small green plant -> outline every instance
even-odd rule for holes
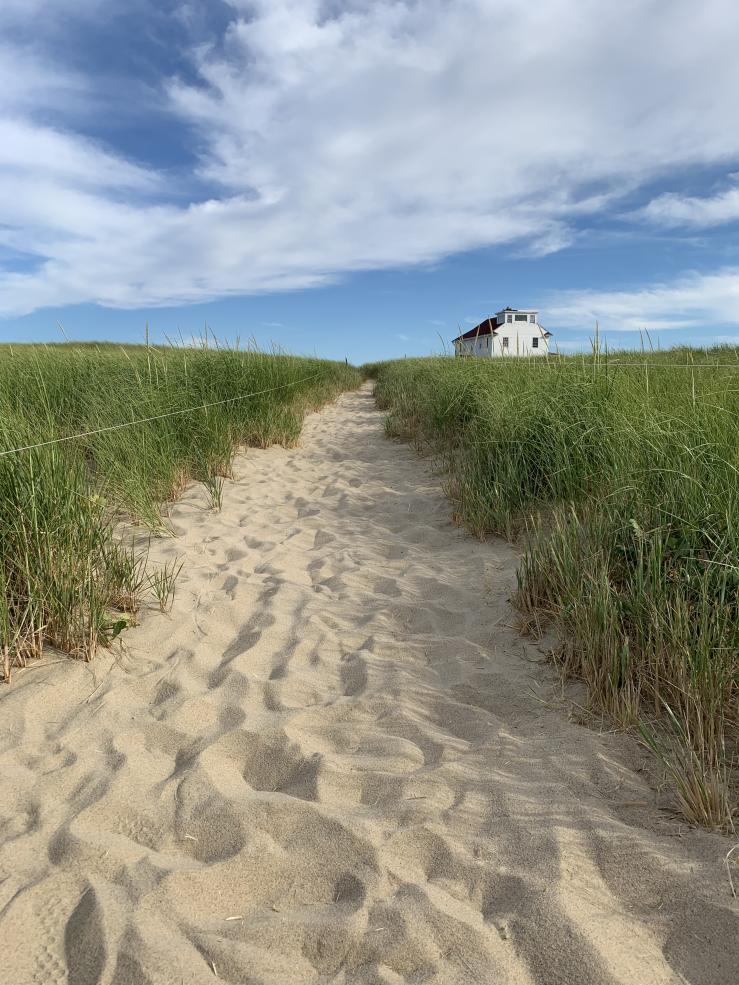
[[[730,803],[727,763],[723,760],[713,769],[706,756],[699,755],[684,728],[670,708],[665,705],[665,711],[670,731],[662,734],[645,723],[640,723],[639,730],[646,745],[660,761],[675,790],[682,812],[689,821],[709,828],[734,830],[733,813]]]
[[[161,612],[166,612],[170,610],[173,602],[177,580],[184,564],[175,560],[164,564],[162,568],[152,572],[149,577],[151,589],[158,603]]]
[[[214,475],[205,480],[204,484],[208,494],[212,510],[219,512],[222,508],[223,499],[224,481],[221,475]]]
[[[661,763],[675,790],[680,808],[687,820],[707,828],[734,830],[734,819],[730,801],[726,764],[722,763],[720,771],[711,770],[692,747],[676,719],[672,716],[677,727],[671,737],[663,737],[643,723],[638,726],[646,747],[650,749]]]
[[[148,550],[137,549],[133,543],[128,549],[114,542],[110,545],[106,565],[106,570],[109,581],[109,597],[111,606],[123,612],[134,615],[138,612],[148,584],[147,570]]]
[[[110,619],[101,626],[101,630],[99,638],[99,644],[104,647],[110,647],[124,630],[135,624],[133,616],[125,614],[118,617]]]

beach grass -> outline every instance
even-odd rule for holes
[[[132,523],[147,528],[155,535],[169,532],[163,506],[176,499],[193,480],[205,483],[214,509],[220,503],[223,477],[228,476],[238,447],[296,443],[305,414],[359,383],[358,372],[344,363],[229,349],[64,344],[53,346],[0,346],[0,644],[5,680],[48,644],[87,660],[133,622],[144,598],[152,597],[164,611],[170,605],[178,568],[148,572],[146,550],[126,542],[120,531]]]
[[[516,602],[529,629],[554,620],[563,642],[558,657],[566,673],[586,681],[593,704],[623,725],[636,727],[664,764],[687,819],[711,827],[732,828],[736,802],[737,707],[739,696],[739,351],[730,347],[662,352],[605,353],[596,348],[590,356],[497,360],[438,358],[404,360],[371,366],[379,405],[388,410],[387,431],[443,458],[458,519],[479,536],[495,533],[523,543]]]

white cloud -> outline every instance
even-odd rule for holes
[[[682,227],[705,228],[730,223],[739,220],[739,186],[733,186],[706,197],[692,196],[684,196],[673,193],[668,193],[658,196],[635,215],[638,217],[666,227]]]
[[[32,49],[0,42],[0,90],[2,94],[2,115],[30,115],[38,111],[46,113],[64,108],[68,111],[78,105],[88,91],[88,83],[79,74],[57,68]],[[0,28],[3,23],[0,15]]]
[[[667,19],[662,0],[627,0],[610,8],[599,0],[549,0],[527,5],[508,0],[348,0],[230,0],[236,16],[220,46],[199,46],[192,53],[199,84],[164,79],[174,121],[190,128],[200,153],[198,176],[212,187],[212,199],[182,207],[169,204],[186,191],[102,148],[37,116],[49,87],[36,65],[32,82],[16,83],[15,107],[0,129],[0,185],[1,242],[37,259],[35,270],[0,272],[0,312],[19,313],[44,305],[90,300],[119,307],[197,301],[226,295],[316,285],[349,271],[435,261],[450,253],[496,243],[534,256],[560,249],[573,239],[572,223],[609,208],[620,194],[673,169],[739,160],[739,129],[731,125],[739,84],[739,62],[734,56],[739,9],[731,0],[709,0],[699,10],[691,0],[674,0]],[[17,75],[17,52],[0,50],[0,80]],[[79,82],[72,75],[49,69],[72,89]]]
[[[160,182],[154,174],[121,159],[81,137],[74,137],[48,127],[32,124],[25,120],[0,115],[0,131],[3,137],[0,147],[0,171],[5,179],[31,172],[34,183],[43,178],[51,178],[69,189],[82,190],[89,187],[149,190],[153,191]]]
[[[547,321],[560,327],[594,330],[597,320],[602,331],[664,330],[686,328],[699,328],[701,337],[714,334],[712,330],[723,325],[739,324],[739,268],[727,268],[711,274],[689,274],[669,283],[664,283],[634,291],[581,291],[563,292],[550,296],[545,305]]]

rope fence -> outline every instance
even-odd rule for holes
[[[186,414],[228,404],[273,392],[316,379],[323,374],[319,372],[310,376],[306,377],[273,387],[179,410],[164,413],[74,434],[15,448],[0,451],[0,457],[6,456],[109,432]]]

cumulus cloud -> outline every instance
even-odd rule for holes
[[[61,119],[52,127],[36,113],[44,93],[29,84],[0,128],[0,147],[12,145],[9,161],[0,156],[3,222],[0,241],[34,260],[27,269],[0,270],[0,312],[20,313],[42,305],[87,301],[123,306],[181,303],[233,294],[314,286],[351,271],[429,262],[455,252],[499,243],[529,255],[544,255],[571,243],[576,227],[642,183],[691,165],[724,163],[739,158],[739,130],[732,126],[734,94],[739,87],[739,63],[734,56],[739,10],[731,0],[711,0],[698,11],[692,0],[674,0],[667,19],[662,0],[626,0],[610,7],[597,0],[545,0],[537,4],[489,0],[230,0],[233,17],[218,42],[192,45],[193,78],[161,79],[173,124],[186,129],[198,149],[197,186],[209,188],[208,199],[173,205],[190,187],[126,159],[125,148],[102,148]],[[0,79],[12,73],[6,65],[17,53],[0,50]]]
[[[547,317],[551,322],[563,327],[593,330],[597,319],[601,330],[612,331],[663,330],[687,328],[712,329],[719,325],[739,324],[739,268],[726,268],[711,274],[689,274],[670,283],[661,283],[634,291],[572,291],[551,295],[547,303]]]

